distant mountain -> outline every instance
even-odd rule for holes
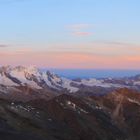
[[[0,84],[6,86],[16,87],[21,86],[27,86],[34,89],[42,89],[48,87],[52,89],[58,90],[62,90],[62,87],[64,90],[64,88],[70,91],[71,92],[75,92],[77,88],[70,86],[70,80],[63,78],[61,78],[53,73],[49,72],[50,71],[44,72],[40,72],[42,71],[34,67],[27,67],[19,66],[15,67],[7,66],[5,67],[1,67],[0,70]]]
[[[140,91],[140,76],[138,75],[133,77],[117,78],[107,78],[97,79],[93,78],[89,79],[83,79],[71,80],[63,77],[59,77],[59,76],[49,71],[45,71],[43,72],[39,69],[35,67],[27,67],[19,66],[15,67],[9,66],[2,66],[4,67],[0,67],[0,95],[1,93],[4,98],[6,93],[13,92],[13,94],[9,94],[7,95],[11,97],[9,98],[20,98],[24,100],[32,98],[37,98],[42,96],[42,98],[47,98],[53,96],[59,95],[63,93],[70,94],[72,94],[76,96],[87,96],[95,94],[97,95],[101,95],[106,94],[119,88],[127,88],[134,89]],[[37,94],[40,93],[42,94]]]

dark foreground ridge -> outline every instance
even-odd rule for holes
[[[139,125],[140,121],[140,95],[138,92],[126,89],[121,89],[109,94],[98,97],[94,96],[79,98],[64,94],[60,95],[49,100],[41,99],[37,99],[26,102],[16,102],[18,101],[11,102],[11,100],[3,99],[0,100],[0,138],[4,140],[32,139],[39,140],[117,140],[139,140],[140,136],[140,129]]]

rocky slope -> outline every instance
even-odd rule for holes
[[[61,95],[48,101],[43,99],[33,100],[25,103],[21,102],[13,102],[2,99],[0,101],[0,138],[7,140],[29,139],[46,140],[110,140],[124,140],[127,138],[123,131],[118,127],[108,113],[92,105],[92,106],[88,105],[85,101],[68,95]]]
[[[125,133],[126,133],[130,140],[136,140],[140,139],[140,129],[139,125],[140,121],[140,92],[124,88],[125,89],[120,89],[113,92],[109,94],[102,96],[103,97],[92,96],[89,98],[90,102],[96,102],[96,105],[106,111],[110,113],[111,118],[118,124],[119,128],[123,129]]]

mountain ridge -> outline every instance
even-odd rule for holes
[[[59,91],[63,91],[65,92],[74,94],[85,90],[85,92],[89,92],[92,91],[93,88],[97,89],[112,90],[119,88],[130,88],[138,90],[140,90],[140,82],[139,75],[134,76],[134,77],[114,78],[104,78],[100,79],[92,78],[86,79],[72,80],[67,78],[61,77],[60,77],[54,73],[49,71],[42,71],[36,67],[31,66],[27,67],[23,66],[14,66],[16,67],[8,66],[3,66],[1,67],[0,68],[0,85],[12,87],[27,86],[33,89],[40,90],[48,88],[52,90]]]

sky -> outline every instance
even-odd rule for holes
[[[39,67],[73,69],[140,69],[140,1],[138,0],[0,0],[0,65],[33,65]]]

